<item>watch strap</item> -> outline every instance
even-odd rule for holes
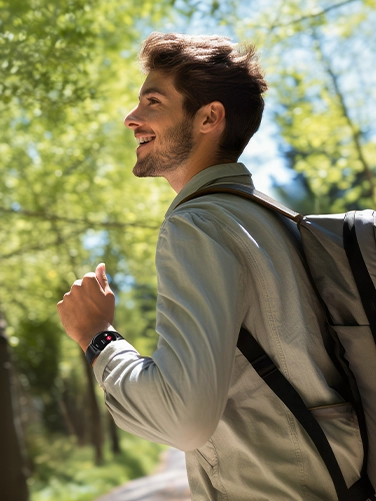
[[[102,331],[96,334],[91,341],[85,353],[85,357],[91,366],[94,360],[103,350],[107,345],[114,341],[124,339],[118,332],[114,331],[106,330],[107,331]],[[100,348],[94,345],[94,344],[96,340],[99,336],[107,335],[105,334],[110,334],[116,338],[110,340]]]
[[[90,343],[85,353],[85,356],[90,365],[92,365],[93,360],[99,355],[100,351],[96,348],[94,348]]]

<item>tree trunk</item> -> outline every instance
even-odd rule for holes
[[[77,433],[74,427],[73,423],[71,419],[64,401],[63,398],[60,398],[58,403],[59,405],[60,410],[63,417],[64,421],[68,434],[77,437]]]
[[[8,347],[8,340],[5,331],[5,321],[0,313],[0,394],[1,402],[0,406],[1,410],[0,415],[0,469],[1,473],[0,478],[0,498],[9,501],[27,501],[29,497],[28,489],[26,480],[27,476],[26,472],[25,459],[22,453],[21,444],[21,428],[17,422],[14,409],[16,410],[14,392],[14,388],[12,380],[11,363],[10,355]]]
[[[87,422],[90,418],[88,410],[87,398],[83,398],[82,392],[77,392],[77,389],[71,380],[66,381],[61,401],[61,406],[65,421],[68,429],[72,431],[76,437],[79,446],[83,446],[90,443]]]
[[[115,456],[121,453],[121,448],[118,433],[118,429],[110,413],[108,413],[108,424],[109,432],[111,443],[111,449],[114,456]]]
[[[88,384],[87,389],[88,393],[87,394],[89,405],[89,417],[90,415],[88,426],[90,430],[90,439],[95,451],[95,462],[97,466],[103,463],[103,444],[104,438],[103,429],[100,411],[97,400],[95,390],[95,380],[92,369],[88,363],[83,352],[82,353],[82,358],[87,376],[87,380]]]

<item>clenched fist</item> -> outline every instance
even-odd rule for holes
[[[87,273],[82,280],[75,281],[71,288],[70,292],[65,294],[63,300],[57,304],[58,311],[64,328],[69,337],[78,343],[85,352],[92,339],[98,332],[105,330],[113,330],[112,325],[114,316],[115,304],[115,297],[109,285],[105,271],[105,265],[102,263],[97,266],[95,273]]]

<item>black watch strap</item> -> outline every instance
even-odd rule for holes
[[[124,339],[118,332],[109,330],[107,331],[102,331],[95,335],[88,347],[85,353],[85,356],[90,365],[92,365],[93,361],[109,343],[117,340]]]

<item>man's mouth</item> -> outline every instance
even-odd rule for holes
[[[152,141],[155,139],[155,136],[140,136],[142,137],[137,137],[136,139],[139,147]]]

